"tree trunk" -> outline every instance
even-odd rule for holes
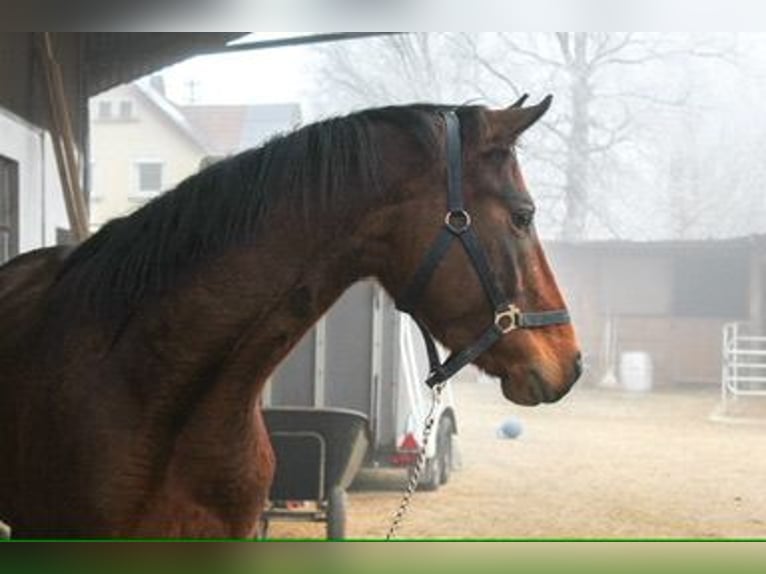
[[[591,97],[589,81],[590,72],[587,61],[586,50],[588,38],[586,33],[572,33],[574,46],[571,55],[572,61],[569,67],[570,83],[571,123],[567,139],[567,152],[564,189],[566,210],[562,230],[562,237],[566,240],[576,240],[585,237],[588,203],[587,185],[589,156],[589,108]]]

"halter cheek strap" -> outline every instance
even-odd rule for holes
[[[567,309],[538,312],[523,312],[508,300],[498,288],[485,253],[468,212],[464,206],[462,188],[462,158],[459,120],[454,111],[448,111],[443,114],[446,126],[447,156],[447,211],[442,228],[397,303],[398,309],[411,315],[421,332],[426,346],[430,370],[426,383],[430,387],[444,382],[491,347],[504,335],[520,328],[536,328],[570,323],[570,318]],[[415,315],[416,307],[432,275],[456,237],[460,241],[468,255],[494,312],[494,320],[471,345],[450,355],[442,364],[439,357],[434,338],[428,329]]]

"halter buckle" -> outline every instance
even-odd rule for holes
[[[495,313],[494,323],[503,334],[506,334],[520,327],[522,314],[520,310],[517,306],[510,304],[505,308]]]
[[[454,234],[459,235],[466,231],[471,225],[471,217],[469,213],[462,209],[457,210],[448,211],[445,217],[444,222],[447,228]]]

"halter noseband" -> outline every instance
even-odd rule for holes
[[[430,371],[426,383],[430,388],[445,381],[488,349],[504,335],[520,328],[532,328],[571,323],[567,309],[539,312],[523,312],[506,298],[498,288],[468,211],[464,207],[462,189],[462,162],[459,118],[454,111],[447,111],[443,115],[446,124],[447,158],[447,194],[448,204],[443,227],[397,303],[398,309],[411,315],[423,335],[428,355]],[[494,312],[494,321],[478,338],[473,344],[451,355],[441,364],[433,336],[424,324],[414,314],[415,308],[430,278],[455,238],[459,239],[470,258]]]

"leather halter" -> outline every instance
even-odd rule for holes
[[[505,335],[519,328],[536,328],[570,323],[570,316],[566,309],[538,312],[523,312],[506,298],[495,282],[487,257],[472,223],[471,216],[464,206],[462,188],[462,167],[460,125],[458,117],[454,111],[443,112],[446,127],[447,163],[447,212],[440,232],[396,304],[398,309],[411,315],[423,335],[428,355],[430,371],[426,383],[429,387],[445,382],[466,365],[472,362]],[[468,254],[494,312],[494,320],[471,345],[450,355],[442,364],[439,357],[434,338],[426,326],[415,315],[415,308],[430,278],[455,238],[459,239]]]

